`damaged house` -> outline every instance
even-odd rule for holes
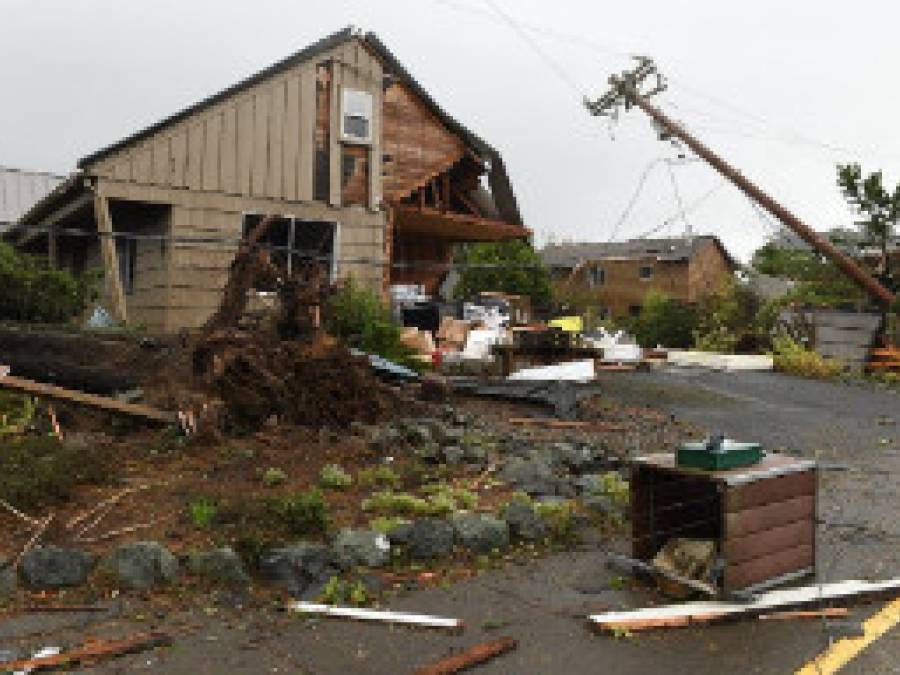
[[[708,235],[681,238],[641,239],[620,242],[548,244],[540,252],[541,259],[549,269],[555,281],[572,284],[594,297],[597,317],[605,319],[639,314],[648,292],[653,291],[690,304],[720,288],[723,281],[735,272],[737,264],[717,237]]]
[[[374,35],[348,28],[328,37],[232,87],[81,160],[75,173],[22,216],[11,239],[19,248],[46,254],[54,265],[77,271],[102,265],[107,275],[104,303],[116,318],[154,331],[169,332],[201,325],[217,306],[238,242],[264,214],[279,215],[265,238],[287,273],[303,257],[320,260],[334,279],[352,277],[385,294],[391,284],[420,284],[434,293],[448,272],[454,244],[528,237],[502,159],[495,150],[447,114]]]

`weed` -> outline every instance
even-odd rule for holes
[[[328,526],[327,505],[320,491],[315,489],[305,492],[300,492],[292,495],[271,500],[268,505],[270,512],[278,518],[291,535],[300,535],[312,533],[324,533]]]
[[[37,406],[31,397],[4,391],[0,391],[0,435],[22,433],[31,423],[34,418]]]
[[[262,477],[262,481],[266,487],[273,487],[284,484],[287,480],[287,474],[282,469],[275,467],[271,467],[265,471]]]
[[[815,352],[807,349],[787,336],[776,336],[773,341],[774,354],[773,359],[775,370],[803,377],[822,379],[830,379],[839,376],[844,370],[844,364],[840,360],[826,358]]]
[[[626,588],[627,582],[627,578],[623,576],[614,576],[609,579],[608,583],[608,587],[612,590],[622,590]]]
[[[628,482],[622,479],[620,474],[616,471],[610,471],[600,475],[601,483],[601,493],[610,497],[617,506],[627,506],[630,502],[630,486]]]
[[[322,468],[320,474],[319,485],[325,489],[343,490],[350,487],[353,482],[353,477],[340,466],[336,464],[328,464]]]
[[[397,493],[389,490],[375,493],[369,498],[362,501],[362,509],[388,516],[414,516],[425,515],[428,510],[428,501],[407,493]]]
[[[326,584],[318,598],[323,604],[340,605],[350,604],[356,606],[364,606],[370,604],[373,599],[369,590],[361,580],[345,581],[337,576],[332,576]]]
[[[193,526],[199,529],[206,529],[211,526],[218,512],[218,507],[214,501],[206,498],[200,498],[189,502],[187,509],[188,515]]]
[[[392,489],[396,489],[400,484],[400,477],[391,467],[383,465],[362,469],[357,472],[356,479],[359,485],[365,487],[383,487]]]
[[[561,501],[559,502],[540,502],[536,504],[536,511],[538,515],[546,524],[551,538],[559,542],[568,542],[574,538],[575,530],[575,507],[572,501]]]
[[[386,535],[399,526],[409,522],[408,520],[398,517],[391,517],[379,516],[369,521],[368,527],[372,530]]]

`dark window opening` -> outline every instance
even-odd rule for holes
[[[124,293],[129,295],[134,292],[135,282],[135,270],[137,258],[137,242],[134,238],[116,237],[115,242],[118,261],[119,275]]]
[[[369,120],[364,117],[348,115],[344,117],[344,130],[345,136],[362,139],[369,139]]]
[[[333,277],[336,226],[334,222],[318,221],[308,221],[291,218],[278,218],[269,224],[266,232],[259,240],[270,261],[289,276],[311,261],[321,266],[327,277]],[[256,214],[245,214],[242,227],[242,235],[245,239],[261,221],[263,216]],[[274,290],[267,287],[257,290]]]
[[[639,272],[640,279],[651,279],[653,275],[653,266],[641,266]]]
[[[641,305],[629,305],[629,313],[632,317],[636,317],[640,315],[642,309]]]
[[[601,267],[592,267],[589,272],[589,281],[591,286],[594,287],[603,286],[605,283],[605,270]]]

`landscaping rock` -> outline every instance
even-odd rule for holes
[[[460,428],[451,427],[442,425],[439,430],[436,430],[436,437],[439,442],[446,445],[460,445],[462,442],[465,435],[465,430]]]
[[[333,547],[337,563],[342,569],[350,569],[356,566],[377,567],[382,567],[390,562],[390,541],[384,534],[370,530],[361,530],[343,529],[337,535]]]
[[[463,512],[455,514],[452,519],[453,526],[457,540],[461,545],[477,553],[488,553],[496,549],[505,548],[509,542],[509,531],[507,523],[488,514]]]
[[[465,459],[465,451],[460,446],[448,446],[443,448],[442,452],[444,459],[447,464],[459,464]]]
[[[412,522],[402,522],[393,527],[388,531],[387,536],[392,545],[405,545],[409,543],[410,535],[412,531]]]
[[[549,535],[545,524],[535,511],[533,504],[523,501],[513,500],[507,506],[505,516],[512,537],[519,540],[530,541],[541,541]]]
[[[157,542],[149,541],[125,544],[113,551],[102,563],[102,568],[113,576],[114,580],[122,587],[133,590],[146,590],[160,584],[172,583],[180,570],[177,560],[167,549]]]
[[[204,577],[212,581],[233,586],[243,586],[248,584],[250,580],[241,559],[230,546],[208,551],[191,554],[188,558],[188,568],[192,574]]]
[[[465,448],[465,461],[475,464],[482,464],[486,462],[488,454],[487,448],[479,444],[468,444]]]
[[[432,463],[439,463],[443,458],[443,454],[441,448],[436,444],[432,442],[429,442],[416,447],[414,453],[418,458],[424,461]]]
[[[315,597],[329,578],[338,572],[332,551],[324,545],[313,543],[299,543],[291,546],[272,550],[260,559],[260,574],[267,580],[288,591],[292,596],[305,599]]]
[[[35,589],[49,589],[80,585],[84,583],[94,564],[93,556],[80,550],[63,548],[57,546],[36,547],[26,553],[21,559],[19,569],[22,580],[29,587]]]
[[[399,430],[391,426],[383,427],[368,427],[365,433],[368,445],[370,449],[379,453],[394,451],[398,445],[402,443],[403,437]]]
[[[410,556],[415,559],[432,559],[451,554],[454,541],[454,527],[446,521],[432,518],[415,520],[410,527],[407,536],[407,540]]]
[[[552,444],[551,451],[555,461],[563,465],[575,473],[583,473],[593,467],[596,461],[594,449],[589,445],[566,442],[557,442]]]
[[[524,459],[513,456],[499,474],[500,479],[515,486],[530,495],[553,495],[557,493],[560,481],[554,474],[549,464],[539,459]]]

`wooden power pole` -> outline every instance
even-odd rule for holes
[[[853,260],[833,244],[803,222],[795,215],[693,136],[683,127],[649,102],[650,97],[666,89],[665,80],[659,73],[652,59],[645,57],[638,57],[638,65],[634,70],[611,76],[609,80],[611,89],[598,100],[585,100],[585,105],[591,114],[597,116],[614,116],[622,104],[626,110],[634,106],[644,111],[662,131],[662,135],[678,138],[698,156],[706,161],[747,195],[793,231],[813,248],[828,257],[841,270],[879,303],[890,306],[895,300],[894,294],[863,269]],[[653,86],[646,91],[640,91],[644,81],[651,76],[655,78]]]

